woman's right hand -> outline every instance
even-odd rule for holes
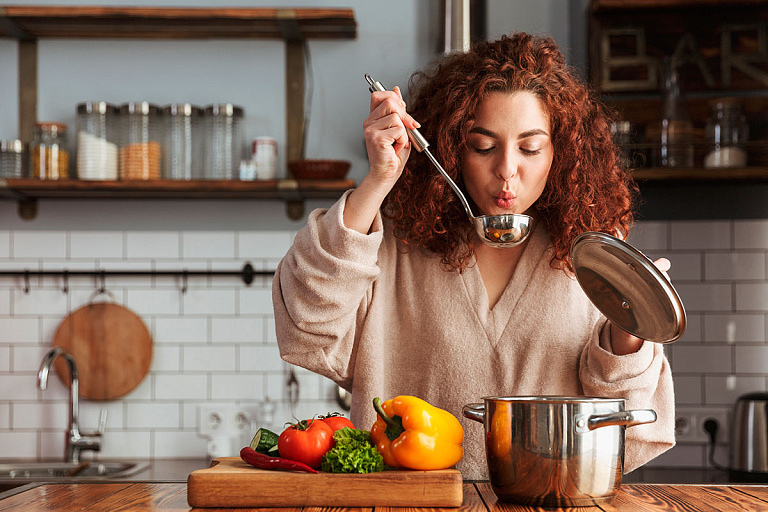
[[[372,92],[370,103],[370,114],[363,124],[370,169],[357,188],[348,196],[343,213],[343,223],[349,228],[364,234],[369,233],[383,200],[391,190],[402,172],[410,153],[411,145],[407,130],[417,128],[421,126],[408,114],[399,88],[395,87],[392,91]]]
[[[386,194],[392,187],[400,176],[410,154],[411,146],[407,129],[415,129],[421,126],[406,111],[406,106],[400,90],[397,86],[391,91],[376,91],[371,94],[370,105],[370,113],[363,125],[370,169],[367,178],[374,185]]]

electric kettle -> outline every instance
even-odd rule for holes
[[[730,473],[731,480],[768,482],[768,393],[756,392],[743,395],[738,398],[734,408],[731,433],[731,442]]]

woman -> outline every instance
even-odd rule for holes
[[[402,394],[417,396],[462,418],[462,406],[490,395],[582,395],[626,398],[628,409],[652,408],[658,413],[658,422],[626,429],[625,472],[634,469],[674,445],[674,401],[670,369],[661,345],[637,339],[611,324],[589,301],[573,276],[568,254],[572,240],[583,231],[601,231],[625,237],[631,223],[633,187],[610,135],[610,117],[571,72],[551,39],[518,34],[475,46],[470,52],[448,56],[429,72],[416,74],[412,84],[414,101],[407,109],[399,89],[371,94],[370,114],[364,124],[370,171],[355,190],[347,193],[330,209],[314,211],[275,274],[273,296],[278,343],[283,359],[328,377],[352,393],[351,419],[361,428],[370,428],[375,419],[371,398],[387,399]],[[457,197],[423,154],[412,152],[406,129],[420,128],[438,161],[465,190],[476,214],[526,213],[534,217],[534,230],[522,245],[510,248],[493,248],[479,241]],[[481,425],[465,419],[465,457],[458,466],[466,480],[487,478]],[[656,262],[665,271],[667,260]]]

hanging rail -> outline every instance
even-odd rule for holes
[[[239,276],[246,285],[251,285],[256,276],[274,276],[275,270],[255,270],[250,263],[246,263],[242,269],[230,271],[224,270],[122,270],[109,270],[103,269],[90,271],[86,270],[70,270],[66,269],[56,270],[46,270],[0,271],[0,276],[24,277],[25,281],[25,293],[29,292],[29,281],[30,277],[47,276],[62,276],[65,281],[65,293],[68,289],[67,282],[69,277],[77,277],[88,276],[100,278],[103,286],[106,276],[175,276],[184,278],[183,291],[186,291],[186,278],[192,276]]]

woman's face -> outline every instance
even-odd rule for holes
[[[511,92],[490,92],[480,105],[475,117],[471,122],[468,138],[468,147],[464,155],[463,179],[467,191],[480,211],[474,213],[488,215],[526,212],[540,196],[544,188],[553,159],[553,148],[551,140],[549,119],[540,101],[533,93],[526,91]]]

